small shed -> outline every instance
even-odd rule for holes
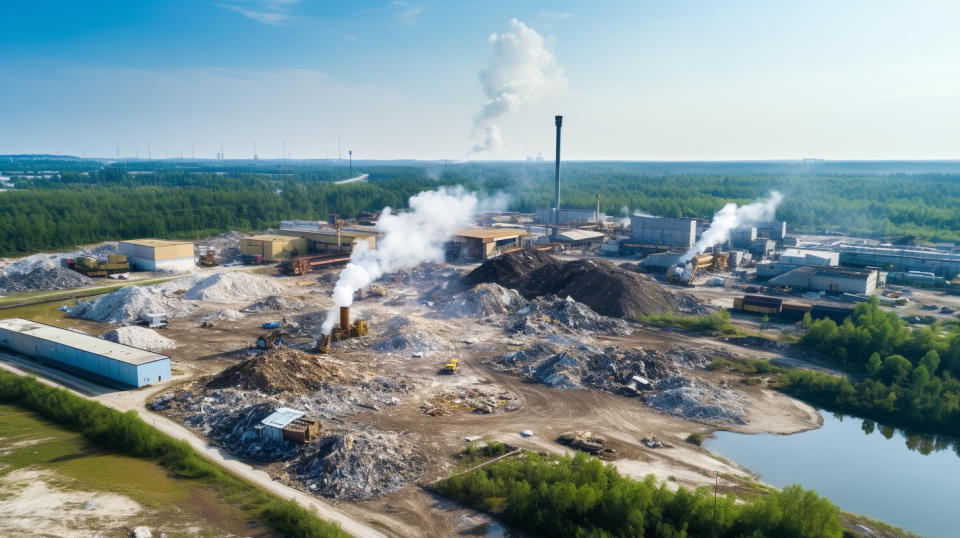
[[[261,422],[261,436],[264,441],[270,441],[281,443],[286,439],[299,443],[309,442],[319,434],[319,425],[317,421],[305,418],[306,412],[284,407],[279,407]]]

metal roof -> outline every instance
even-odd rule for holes
[[[0,319],[0,328],[56,343],[87,352],[99,355],[132,365],[140,365],[164,359],[170,359],[167,356],[130,346],[113,342],[79,332],[19,318]]]
[[[119,241],[119,243],[133,244],[133,245],[156,248],[157,247],[169,246],[186,244],[193,245],[193,242],[187,241],[179,241],[155,239],[137,239],[135,240],[131,240]]]
[[[558,237],[560,240],[571,241],[569,242],[597,239],[605,237],[603,233],[594,231],[577,229],[567,230],[558,233]]]
[[[523,230],[496,228],[472,228],[458,231],[455,236],[476,239],[496,239],[520,236],[524,234]]]
[[[267,417],[261,421],[263,425],[280,429],[282,429],[299,418],[303,417],[307,413],[290,408],[280,407]]]
[[[286,242],[298,239],[297,237],[289,235],[269,234],[262,234],[243,238],[243,239],[259,241],[281,241]]]

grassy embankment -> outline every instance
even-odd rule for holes
[[[31,305],[40,303],[84,298],[109,293],[126,286],[133,285],[141,286],[160,283],[175,279],[183,275],[143,280],[128,281],[120,284],[98,285],[93,287],[65,290],[41,290],[29,292],[21,292],[2,297],[0,297],[0,309],[5,309]]]
[[[147,424],[133,411],[123,413],[75,395],[65,390],[49,387],[34,379],[0,371],[0,403],[13,404],[32,411],[47,419],[78,432],[97,445],[126,455],[156,462],[168,470],[174,477],[197,480],[218,491],[221,499],[248,514],[252,518],[291,536],[330,537],[348,536],[337,525],[322,520],[293,501],[281,500],[234,476],[200,456],[188,443],[168,437]]]

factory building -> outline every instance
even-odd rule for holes
[[[756,227],[739,227],[732,230],[730,234],[729,247],[736,249],[740,249],[749,250],[752,242],[758,238]]]
[[[276,261],[293,257],[308,252],[307,238],[284,235],[258,235],[241,239],[241,253],[244,257],[251,256],[258,256],[267,261]]]
[[[886,247],[874,247],[847,245],[839,246],[840,254],[840,264],[859,267],[866,267],[873,266],[900,272],[918,271],[931,272],[938,276],[944,277],[949,280],[960,274],[960,254],[943,251]]]
[[[194,243],[186,241],[174,241],[154,239],[141,239],[118,242],[118,248],[121,254],[125,254],[133,269],[144,271],[169,271],[173,272],[190,270],[195,267]]]
[[[683,219],[652,217],[644,217],[631,217],[631,244],[658,247],[666,247],[686,250],[692,247],[696,238],[696,221],[692,219]]]
[[[473,228],[459,231],[452,240],[445,245],[447,259],[452,261],[457,259],[476,260],[484,261],[498,256],[504,252],[522,247],[525,234],[523,230],[504,228]]]
[[[285,439],[298,443],[305,443],[310,441],[319,434],[319,422],[305,418],[306,412],[284,407],[280,407],[263,420],[256,428],[259,432],[262,440],[282,443]]]
[[[596,224],[605,220],[608,217],[603,213],[599,213],[593,209],[567,209],[561,208],[560,213],[560,225],[569,226],[587,224]],[[555,208],[538,208],[536,211],[536,222],[540,224],[554,224]]]
[[[109,384],[130,387],[140,387],[169,380],[171,376],[170,357],[73,331],[19,318],[0,320],[0,346],[30,357],[36,358],[62,369]]]
[[[282,229],[278,231],[276,235],[299,238],[305,241],[306,251],[300,253],[332,253],[341,252],[345,254],[350,254],[356,248],[362,245],[369,249],[376,249],[377,233],[357,228],[342,227],[341,229],[319,227],[314,230],[296,230]]]
[[[787,248],[780,256],[779,261],[774,261],[758,263],[756,267],[758,277],[768,278],[780,275],[799,267],[808,266],[835,267],[839,265],[839,253],[834,251]]]
[[[849,293],[867,295],[876,292],[878,286],[882,285],[885,280],[885,273],[882,278],[877,269],[862,269],[858,270],[830,267],[805,266],[794,269],[782,275],[772,278],[768,283],[773,286],[786,286],[797,289],[805,289]]]
[[[571,229],[558,232],[557,237],[557,241],[567,247],[576,248],[589,248],[598,246],[603,242],[606,236],[601,232],[589,230],[575,229]]]
[[[755,226],[758,237],[771,239],[778,242],[783,240],[786,236],[787,232],[787,225],[786,221],[773,221],[771,222],[759,223]]]

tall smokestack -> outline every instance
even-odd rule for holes
[[[555,180],[555,213],[554,222],[553,239],[556,240],[560,223],[560,160],[562,116],[555,116],[556,136]]]
[[[350,306],[340,306],[340,320],[341,330],[345,332],[349,333],[350,327]]]

